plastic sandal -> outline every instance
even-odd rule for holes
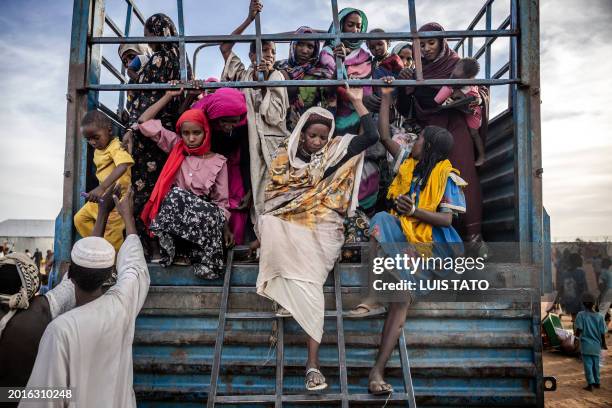
[[[326,382],[325,378],[321,372],[321,371],[315,368],[310,368],[306,370],[305,381],[305,386],[308,391],[315,391],[327,389],[328,385]],[[310,383],[312,383],[312,380],[308,381],[308,375],[312,373],[315,373],[320,374],[323,378],[323,383],[316,385],[309,386]]]
[[[347,318],[361,318],[365,317],[381,315],[387,312],[385,306],[380,306],[372,307],[372,305],[364,304],[363,303],[358,305],[352,310],[348,312],[345,316]],[[360,308],[366,310],[366,312],[357,312],[355,311]]]

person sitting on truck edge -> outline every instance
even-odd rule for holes
[[[398,95],[398,109],[404,114],[413,109],[415,113],[417,122],[422,127],[431,125],[443,127],[452,133],[455,143],[450,154],[449,159],[468,183],[465,189],[465,196],[467,204],[467,212],[457,219],[456,226],[467,245],[467,251],[475,256],[486,256],[487,248],[482,237],[482,195],[480,181],[475,163],[474,144],[463,113],[455,109],[441,109],[434,99],[440,87],[424,86],[418,87],[405,87]],[[423,79],[449,79],[460,57],[448,44],[446,39],[434,38],[420,39]],[[487,130],[489,98],[489,89],[482,85],[479,90],[482,101],[482,124],[479,134],[485,144]],[[427,23],[419,28],[418,32],[431,31],[445,31],[439,23]],[[400,79],[415,79],[415,69],[405,68],[400,75]]]
[[[328,75],[332,78],[340,79],[366,79],[371,78],[371,54],[360,46],[365,40],[352,40],[346,39],[335,45],[330,39],[325,43],[320,55],[320,66],[328,71]],[[354,134],[359,133],[360,119],[346,94],[345,87],[333,87],[328,98],[328,107],[333,111],[335,107],[336,134],[341,136],[347,133]],[[363,11],[353,8],[343,8],[338,14],[340,30],[344,33],[366,33],[368,25],[367,15]],[[340,58],[343,62],[342,73],[343,77],[338,78],[336,58]],[[373,91],[369,85],[364,88],[364,103]],[[332,34],[336,34],[333,22],[327,31]]]
[[[101,285],[110,275],[115,263],[115,249],[106,241],[98,237],[87,237],[76,242],[72,249],[68,277],[74,282],[76,289],[76,308],[58,317],[49,324],[42,337],[33,370],[27,385],[28,388],[52,387],[57,388],[71,388],[73,394],[69,404],[80,407],[137,407],[133,387],[133,370],[132,347],[136,318],[146,299],[150,282],[149,275],[141,243],[137,235],[133,213],[133,191],[130,187],[125,195],[119,200],[120,189],[116,188],[112,199],[125,224],[127,236],[116,257],[117,283],[103,294]]]
[[[279,317],[293,317],[307,334],[308,359],[306,364],[305,387],[310,391],[326,389],[327,385],[325,378],[319,369],[319,346],[323,335],[324,309],[323,285],[329,272],[338,258],[344,241],[342,225],[347,213],[354,211],[357,205],[358,186],[356,181],[363,161],[363,151],[378,140],[378,133],[370,115],[362,101],[363,92],[361,88],[347,89],[347,93],[360,116],[364,130],[362,134],[333,138],[334,125],[333,114],[327,110],[319,107],[313,107],[302,115],[287,144],[283,144],[273,162],[271,181],[266,190],[266,211],[259,219],[258,229],[261,246],[257,293],[275,301],[280,307],[277,313]]]
[[[87,113],[81,121],[81,132],[86,140],[94,149],[93,161],[96,168],[96,176],[99,182],[99,186],[85,194],[87,202],[74,216],[74,225],[79,234],[83,237],[91,236],[98,212],[98,203],[106,191],[117,182],[124,193],[131,182],[131,167],[134,163],[132,156],[123,148],[120,141],[112,135],[112,123],[106,115],[96,110]],[[124,223],[116,210],[110,214],[104,236],[117,250],[121,247],[123,240]]]
[[[443,86],[437,94],[434,99],[438,104],[443,105],[462,99],[469,97],[474,97],[476,98],[472,105],[475,105],[470,109],[472,113],[465,113],[465,119],[478,154],[475,164],[476,167],[480,167],[485,162],[485,151],[483,142],[479,134],[479,130],[482,124],[482,111],[479,87],[474,85],[469,85],[456,89],[450,86]],[[474,79],[480,70],[480,66],[477,60],[473,58],[462,58],[456,64],[451,75],[451,79]]]
[[[278,61],[275,68],[282,73],[287,80],[307,80],[330,79],[331,75],[328,70],[324,69],[319,66],[319,57],[321,45],[319,41],[294,40],[290,44],[289,54],[288,59]],[[314,106],[318,106],[327,107],[326,98],[327,96],[326,87],[321,87],[296,86],[287,88],[289,98],[290,106],[287,118],[287,127],[289,131],[293,131],[300,117],[305,111]],[[314,33],[316,31],[309,27],[303,26],[295,30],[295,34]]]
[[[258,216],[263,212],[265,187],[269,179],[269,168],[276,151],[281,143],[288,137],[289,133],[286,127],[286,119],[289,108],[289,99],[286,87],[270,87],[261,89],[247,88],[243,89],[246,99],[248,111],[248,120],[251,192],[252,205],[250,214],[252,223],[256,226]],[[261,72],[265,81],[281,81],[285,79],[283,74],[274,68],[276,57],[276,46],[274,42],[266,41],[262,43],[262,61],[257,66],[256,43],[251,41],[249,56],[251,64],[248,69],[232,50],[234,43],[228,42],[221,44],[220,48],[225,64],[221,77],[221,81],[257,81]],[[244,22],[233,31],[231,35],[237,35],[243,32],[263,9],[263,4],[258,0],[250,0],[249,13]]]
[[[51,321],[61,314],[74,308],[76,304],[75,287],[73,282],[66,274],[60,283],[54,288],[41,296],[32,296],[38,291],[38,285],[34,282],[36,278],[31,267],[23,263],[24,257],[14,257],[15,265],[4,259],[0,263],[0,297],[4,306],[6,300],[9,307],[8,313],[13,310],[15,316],[3,315],[1,326],[5,326],[4,330],[0,330],[0,367],[0,387],[25,387],[32,372],[43,333]],[[97,237],[103,237],[107,219],[114,206],[114,202],[112,198],[113,189],[109,189],[98,207],[98,213],[92,236]],[[52,265],[52,252],[48,250],[46,267]],[[28,293],[29,301],[19,294],[23,291]],[[23,289],[19,290],[24,284]]]
[[[388,191],[387,198],[393,201],[393,209],[388,212],[379,212],[371,219],[371,254],[377,254],[382,251],[386,257],[393,257],[406,251],[407,245],[424,243],[451,244],[443,246],[437,245],[432,249],[436,256],[444,256],[461,246],[461,238],[452,225],[453,216],[466,210],[465,198],[462,190],[466,183],[459,176],[459,172],[453,168],[448,158],[453,146],[453,137],[447,130],[436,126],[428,126],[421,132],[408,157],[404,148],[390,138],[389,123],[389,112],[392,101],[393,88],[383,88],[383,98],[381,104],[380,126],[382,143],[395,158],[404,155],[402,164]],[[403,329],[408,309],[414,299],[411,294],[410,298],[400,302],[391,302],[382,334],[381,343],[375,363],[369,374],[369,392],[376,394],[387,394],[392,392],[392,386],[384,381],[384,369]],[[417,275],[421,280],[430,278],[424,275]],[[450,252],[444,255],[439,252]],[[359,305],[364,309],[370,309]]]
[[[169,153],[168,159],[155,186],[154,190],[141,215],[142,220],[152,234],[159,238],[162,266],[170,266],[178,255],[188,258],[196,276],[206,279],[217,279],[223,274],[224,244],[230,246],[234,240],[228,226],[229,214],[228,170],[225,157],[211,151],[211,131],[208,119],[201,109],[191,109],[184,112],[177,122],[176,133],[163,128],[160,121],[153,119],[159,110],[174,97],[182,94],[182,89],[177,91],[167,91],[165,95],[140,116],[138,128],[143,136],[151,138],[163,150]]]
[[[600,388],[600,372],[599,359],[601,350],[607,350],[605,336],[607,329],[603,316],[594,310],[596,301],[593,294],[587,292],[582,295],[582,300],[585,310],[578,313],[576,317],[575,326],[576,330],[575,334],[580,340],[580,348],[585,374],[587,385],[584,389],[591,392],[594,388]]]
[[[123,135],[123,143],[129,153],[133,155],[135,163],[132,169],[132,184],[134,191],[134,207],[137,215],[141,213],[152,191],[167,158],[166,154],[151,140],[130,129]],[[140,84],[167,83],[181,79],[179,42],[151,43],[149,45],[153,52],[148,62],[142,69],[136,82]],[[127,102],[126,109],[130,114],[128,128],[135,124],[142,113],[163,96],[165,92],[160,90],[133,91],[135,97]],[[178,36],[178,32],[172,20],[166,14],[158,13],[147,18],[144,27],[144,37],[161,37]],[[181,111],[181,101],[177,98],[160,111],[157,117],[165,128],[173,129]],[[157,241],[150,238],[143,223],[138,217],[136,221],[139,234],[145,248],[145,252],[150,259],[152,253],[159,252]],[[186,58],[187,81],[193,79],[191,68],[188,58]]]

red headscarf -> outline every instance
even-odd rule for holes
[[[223,117],[238,116],[242,118],[240,125],[246,124],[246,120],[247,108],[245,95],[237,89],[229,88],[219,88],[216,92],[207,95],[193,105],[192,104],[192,109],[200,109],[204,111],[208,119],[213,120]]]
[[[440,39],[441,49],[434,61],[429,62],[422,58],[423,64],[423,79],[448,79],[460,58],[455,51],[450,48],[446,39]],[[444,31],[444,29],[439,23],[431,22],[433,23],[428,23],[419,28],[418,32],[431,31]]]
[[[140,217],[146,226],[148,228],[153,219],[157,216],[161,202],[169,191],[175,179],[175,175],[180,168],[185,156],[189,155],[194,156],[201,156],[209,152],[211,148],[211,130],[207,119],[202,110],[196,109],[191,109],[186,111],[181,115],[176,124],[176,131],[180,139],[181,128],[182,124],[186,122],[196,123],[202,127],[204,134],[204,139],[201,145],[195,148],[188,148],[181,138],[176,144],[171,151],[156,183],[152,193],[143,210]]]

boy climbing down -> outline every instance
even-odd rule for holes
[[[576,335],[580,340],[581,354],[583,362],[587,386],[583,389],[590,391],[600,387],[600,369],[599,362],[600,350],[608,348],[605,341],[605,336],[607,329],[603,316],[595,311],[595,297],[590,293],[585,293],[582,299],[585,310],[578,313],[575,321]]]
[[[83,237],[91,236],[93,231],[98,212],[98,204],[107,190],[117,183],[121,187],[122,195],[126,193],[128,187],[131,183],[131,173],[130,168],[134,163],[132,156],[122,147],[119,139],[112,135],[112,124],[109,118],[101,112],[95,110],[87,113],[81,121],[81,133],[88,143],[95,149],[93,159],[96,170],[96,176],[100,185],[84,195],[87,201],[74,217],[74,225],[79,234]],[[106,226],[104,237],[118,252],[123,242],[123,232],[125,227],[121,217],[115,208],[110,214]]]
[[[471,113],[466,113],[466,121],[473,141],[475,145],[478,156],[475,162],[476,167],[481,166],[485,160],[485,152],[483,143],[479,133],[482,121],[482,111],[479,87],[474,85],[468,85],[455,90],[449,86],[443,86],[433,100],[440,105],[445,105],[452,102],[469,97],[476,97],[475,101],[469,105]],[[450,77],[452,79],[474,79],[479,72],[480,68],[478,61],[472,58],[464,58],[458,61]]]

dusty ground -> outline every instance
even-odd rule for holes
[[[592,408],[597,407],[608,408],[612,407],[612,336],[609,332],[606,339],[609,349],[604,354],[604,366],[600,367],[601,377],[601,388],[590,392],[582,389],[586,384],[582,362],[579,357],[570,357],[559,352],[543,351],[543,362],[544,376],[554,376],[557,380],[557,391],[545,392],[545,408]],[[564,318],[563,324],[567,327],[567,323]]]

